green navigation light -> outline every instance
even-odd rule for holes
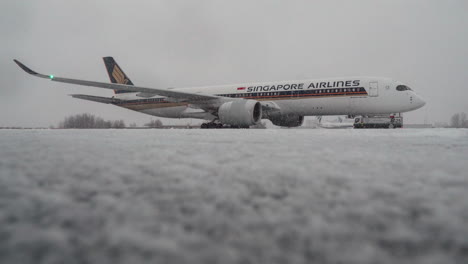
[[[54,75],[49,75],[50,80],[51,79],[54,79]]]

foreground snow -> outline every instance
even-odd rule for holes
[[[150,263],[283,263],[462,263],[468,256],[468,130],[443,129],[413,130],[327,130],[278,129],[274,130],[62,130],[0,131],[0,263]]]

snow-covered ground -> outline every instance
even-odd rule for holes
[[[468,257],[468,130],[446,129],[410,130],[313,130],[301,129],[233,130],[194,130],[0,130],[0,263],[467,263]]]

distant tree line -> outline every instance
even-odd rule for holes
[[[163,123],[159,120],[151,120],[150,122],[145,124],[146,127],[153,128],[159,128],[163,127]]]
[[[117,128],[125,128],[126,126],[124,120],[107,121],[99,117],[97,117],[91,114],[83,113],[85,114],[79,114],[67,117],[59,123],[58,127],[61,128]]]
[[[457,113],[455,114],[451,117],[450,126],[454,128],[468,128],[468,122],[466,113],[462,112],[464,113]]]

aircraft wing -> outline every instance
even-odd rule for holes
[[[226,98],[218,96],[206,94],[185,92],[178,90],[167,89],[153,88],[149,88],[131,85],[120,84],[114,83],[108,83],[89,81],[85,80],[73,79],[58,77],[51,75],[46,75],[38,73],[32,70],[20,62],[16,60],[13,61],[27,73],[37,77],[48,79],[52,81],[60,82],[79,85],[96,87],[100,88],[116,90],[128,91],[137,92],[145,94],[151,94],[169,97],[175,99],[174,101],[183,102],[190,102],[197,103],[197,102],[221,99],[225,100]]]

